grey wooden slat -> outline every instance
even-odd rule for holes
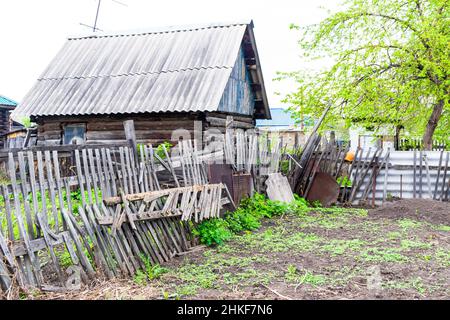
[[[165,232],[168,236],[172,243],[173,244],[172,249],[175,248],[177,252],[181,252],[183,251],[180,246],[179,242],[181,242],[180,239],[178,239],[168,222],[167,219],[163,218],[157,220],[162,230],[165,230]]]
[[[145,151],[145,146],[141,145],[139,149],[140,157],[140,163],[141,167],[140,168],[142,176],[142,182],[140,182],[141,186],[140,192],[150,191],[150,181],[149,179],[150,175],[148,171],[147,161]]]
[[[58,197],[60,209],[61,211],[64,207],[64,199],[63,194],[62,181],[60,173],[59,161],[58,157],[58,153],[55,149],[55,151],[52,151],[53,161],[53,165],[55,176],[55,180],[58,193]],[[64,224],[64,229],[66,229],[66,228],[65,224]],[[68,198],[70,198],[70,195],[68,195]],[[64,221],[64,219],[62,223],[66,223]]]
[[[90,173],[89,168],[88,159],[86,149],[82,149],[82,153],[81,155],[83,163],[84,181],[85,179],[86,190],[88,197],[88,204],[92,204],[94,203],[92,195],[92,189]]]
[[[137,225],[137,229],[143,242],[145,243],[145,246],[147,250],[147,255],[151,257],[153,263],[163,263],[164,261],[160,256],[158,251],[156,250],[152,241],[148,234],[149,233],[145,231],[142,223],[138,223]]]
[[[159,237],[160,238],[162,247],[165,249],[166,253],[171,260],[173,253],[173,252],[169,246],[170,241],[168,236],[164,229],[164,228],[161,227],[159,219],[148,222],[154,227],[155,231]]]
[[[127,268],[127,273],[132,276],[138,268],[139,268],[137,264],[134,260],[133,254],[131,252],[127,242],[123,234],[122,230],[119,229],[116,235],[111,237],[116,244],[119,252]]]
[[[145,250],[146,248],[142,238],[141,238],[139,233],[135,230],[131,230],[128,225],[129,224],[124,224],[122,227],[125,237],[128,242],[131,252],[132,256],[136,258],[135,259],[136,265],[135,264],[136,270],[140,268],[145,269],[145,265],[140,257],[141,254],[145,254],[148,255]],[[144,251],[143,251],[139,248],[141,247]]]
[[[41,196],[41,209],[46,222],[48,221],[47,204],[46,185],[44,170],[43,160],[42,153],[41,151],[37,151],[36,155],[39,183],[39,188]]]
[[[183,226],[183,222],[179,219],[177,218],[170,218],[175,228],[177,228],[178,232],[181,236],[182,240],[183,250],[186,251],[190,248],[189,243],[185,233],[185,230]]]
[[[150,160],[151,165],[152,169],[151,172],[153,176],[153,181],[155,184],[155,189],[159,190],[160,188],[161,190],[158,178],[156,174],[154,158],[154,153],[155,155],[152,145],[149,146]]]
[[[29,175],[30,181],[30,185],[32,194],[32,198],[33,210],[35,216],[39,210],[39,203],[37,195],[37,191],[36,186],[37,186],[36,179],[36,175],[34,165],[34,157],[33,152],[29,151],[27,152],[28,168]],[[37,236],[40,236],[39,232],[39,228],[37,228]]]
[[[108,161],[105,148],[101,148],[100,152],[102,165],[103,171],[104,182],[104,186],[105,190],[102,193],[102,199],[106,196],[111,196],[112,194],[111,184],[113,179],[110,174],[108,166]]]
[[[62,233],[61,235],[64,241],[65,245],[66,248],[69,253],[70,256],[73,264],[77,266],[80,266],[80,261],[74,249],[75,244],[72,238],[66,233]],[[89,278],[85,270],[81,267],[80,275],[82,281],[87,284],[89,283]]]
[[[83,250],[83,246],[80,241],[79,239],[79,235],[76,231],[75,227],[73,225],[71,220],[68,215],[70,214],[64,209],[62,209],[61,212],[66,221],[68,227],[68,231],[69,231],[77,249],[79,259],[81,264],[86,271],[90,278],[94,278],[95,276],[95,272],[92,266],[89,261],[85,255]]]
[[[7,291],[11,288],[12,284],[12,280],[10,276],[6,266],[0,258],[0,293],[2,288],[3,288],[5,292]],[[1,259],[1,254],[0,257]]]
[[[116,257],[118,253],[116,250],[116,248],[108,243],[108,236],[103,233],[101,227],[97,223],[93,212],[93,208],[96,205],[89,205],[84,208],[86,209],[81,211],[83,221],[86,221],[84,225],[89,226],[88,231],[94,246],[94,253],[96,253],[96,258],[100,267],[102,267],[106,273],[109,278],[113,277],[111,272],[115,272],[114,262],[114,258],[109,250],[110,247]],[[119,262],[119,267],[124,267],[121,264],[121,260],[115,260]]]
[[[99,195],[98,179],[99,181],[97,169],[95,166],[95,161],[93,155],[92,149],[87,149],[89,164],[89,169],[90,175],[94,190],[94,199],[96,204],[100,203],[101,199],[99,199]]]
[[[122,148],[119,148],[119,152],[121,168],[122,181],[123,189],[126,194],[132,193],[128,186],[128,182],[127,177],[128,179],[128,174],[126,168],[125,160],[124,155],[124,148],[120,147]]]
[[[1,248],[0,254],[1,254],[4,256],[0,257],[1,258],[5,257],[6,262],[11,266],[14,266],[14,258],[9,249],[5,238],[0,229],[0,250]]]
[[[132,168],[132,163],[134,162],[131,157],[130,159],[130,148],[126,147],[124,149],[125,162],[129,180],[129,187],[130,193],[134,193],[138,192],[137,183],[136,185],[135,176],[135,172]]]
[[[78,186],[80,190],[81,196],[81,200],[83,208],[84,207],[87,205],[85,197],[85,192],[84,183],[85,179],[82,172],[82,169],[80,157],[79,150],[75,150],[75,157],[77,174]]]
[[[36,213],[36,218],[37,218],[41,227],[41,230],[51,259],[53,263],[53,266],[55,270],[61,285],[64,285],[64,277],[57,257],[56,256],[53,245],[53,242],[47,230],[48,227],[47,227],[45,219],[42,217],[43,213],[39,212]]]
[[[97,169],[97,173],[99,184],[99,185],[101,192],[101,197],[102,197],[107,193],[105,183],[105,171],[102,164],[100,150],[98,149],[94,149],[94,155],[96,162]]]
[[[117,178],[117,181],[120,181],[118,175],[118,169],[114,170],[113,164],[111,156],[111,151],[112,150],[108,149],[106,151],[109,170],[111,180],[111,195],[117,195],[116,180]]]
[[[162,241],[161,241],[159,236],[156,231],[153,224],[151,222],[147,222],[143,224],[148,230],[155,243],[158,248],[160,253],[164,259],[165,261],[169,261],[169,256],[166,251],[163,245],[162,246]]]
[[[23,219],[21,210],[21,206],[19,198],[19,189],[17,185],[16,178],[16,174],[14,158],[10,152],[8,161],[9,171],[11,182],[12,190],[14,197],[15,210],[15,214],[19,230],[19,233],[27,251],[27,255],[24,256],[24,261],[28,276],[27,278],[31,285],[38,285],[42,282],[42,278],[39,261],[38,260],[31,248],[29,235],[27,234]],[[34,267],[34,271],[33,273],[32,267]]]
[[[69,212],[74,212],[73,209],[72,203],[70,186],[67,178],[62,179],[64,187],[64,188],[66,195],[66,200],[67,208]],[[64,222],[65,224],[65,221]]]
[[[21,181],[20,187],[21,186],[23,198],[23,203],[27,225],[28,234],[31,240],[35,238],[34,224],[33,219],[31,215],[31,209],[28,201],[28,197],[29,193],[27,185],[27,177],[23,152],[19,152],[18,155],[19,169]]]
[[[51,162],[50,152],[47,150],[45,151],[44,152],[45,160],[45,164],[47,176],[47,179],[48,183],[47,183],[49,194],[51,204],[52,208],[52,212],[54,220],[54,230],[59,230],[59,216],[55,200],[55,194],[54,190],[55,184],[53,177]]]
[[[134,188],[134,192],[139,192],[140,188],[139,187],[139,172],[137,167],[137,163],[138,159],[136,157],[137,153],[134,154],[134,150],[138,151],[137,150],[134,146],[133,148],[128,147],[128,153],[127,151],[129,162],[129,167],[130,165],[133,180]]]
[[[10,200],[10,194],[8,190],[8,186],[3,186],[1,187],[2,191],[2,195],[4,199],[5,205],[5,217],[7,221],[7,225],[8,235],[9,240],[13,241],[15,238],[13,225],[12,214],[12,210]]]

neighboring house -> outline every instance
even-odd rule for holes
[[[11,130],[11,125],[12,127],[10,115],[11,111],[15,109],[18,103],[10,99],[0,95],[0,134],[3,134],[2,135]]]
[[[97,33],[86,36],[69,38],[65,44],[14,112],[14,116],[27,115],[38,125],[38,145],[81,143],[96,144],[125,142],[123,120],[134,120],[137,143],[158,143],[171,140],[174,129],[185,129],[193,138],[194,120],[202,130],[216,128],[223,132],[228,114],[234,116],[234,127],[247,129],[255,127],[255,119],[270,119],[270,115],[259,58],[253,31],[253,22],[183,27],[172,27],[136,33],[110,34]]]
[[[17,106],[17,102],[4,96],[0,95],[0,138],[1,136],[0,143],[0,148],[3,148],[5,144],[6,135],[8,132],[18,130],[23,128],[22,125],[12,120],[10,114]]]
[[[363,128],[362,126],[354,125],[349,129],[350,143],[350,148],[352,151],[356,151],[358,147],[364,149],[370,148],[375,149],[378,147],[383,148],[391,148],[391,150],[395,150],[395,136],[394,129],[389,128],[389,125],[386,125],[378,129],[377,132]]]
[[[283,144],[285,144],[289,147],[300,146],[304,144],[306,139],[305,134],[305,128],[313,125],[314,123],[308,120],[304,121],[303,125],[296,123],[292,116],[291,112],[287,109],[279,108],[270,108],[272,119],[268,120],[256,120],[256,127],[261,131],[265,131],[270,132],[270,134],[274,139],[277,135],[283,139]]]

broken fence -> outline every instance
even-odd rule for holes
[[[236,206],[226,185],[222,183],[209,183],[208,164],[227,159],[238,174],[260,175],[278,171],[281,154],[281,145],[276,145],[273,150],[267,137],[254,137],[238,130],[228,137],[228,142],[222,149],[212,153],[199,151],[194,141],[179,141],[177,152],[173,157],[163,146],[163,154],[148,146],[142,146],[137,149],[125,146],[57,147],[10,152],[4,166],[10,182],[0,187],[2,203],[0,214],[0,291],[9,296],[14,283],[25,289],[32,287],[48,290],[65,290],[81,282],[88,282],[100,276],[108,278],[133,275],[149,261],[153,264],[165,262],[193,247],[197,242],[191,232],[191,221],[196,223],[208,218],[218,217],[225,205]],[[62,158],[59,152],[71,153]],[[75,274],[79,274],[79,280],[73,281]],[[64,170],[60,167],[64,157]]]
[[[7,168],[11,182],[1,187],[1,196],[3,203],[1,210],[0,247],[0,286],[7,295],[14,282],[25,288],[34,287],[46,290],[67,290],[67,284],[71,277],[65,273],[68,264],[78,267],[80,279],[86,282],[101,275],[111,278],[116,276],[133,275],[137,270],[145,267],[145,260],[149,259],[153,264],[166,262],[178,254],[189,250],[196,242],[190,231],[189,221],[199,222],[203,219],[218,216],[224,205],[231,202],[225,184],[207,184],[203,162],[187,148],[178,159],[164,158],[157,155],[150,145],[140,148],[137,157],[131,147],[110,148],[88,148],[74,150],[75,165],[73,169],[77,175],[65,177],[61,176],[57,151],[27,151],[9,155]],[[164,182],[166,188],[162,190],[161,176],[172,177]],[[175,172],[173,159],[180,163],[179,173]],[[73,193],[79,196],[79,203],[73,203]]]

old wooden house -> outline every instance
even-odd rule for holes
[[[11,112],[16,108],[17,104],[14,100],[8,98],[0,95],[0,149],[6,147],[7,147],[7,135],[13,131],[18,131],[23,128],[21,124],[16,122],[12,120],[11,116]]]
[[[15,109],[18,103],[6,97],[0,95],[0,134],[4,134],[10,131],[12,126],[12,124],[10,116],[11,111]]]
[[[201,129],[218,128],[223,131],[227,115],[233,115],[234,126],[246,129],[255,127],[255,119],[271,119],[253,28],[252,21],[240,23],[207,25],[203,26],[171,27],[143,32],[112,34],[95,34],[69,38],[65,44],[43,73],[15,111],[15,115],[28,116],[38,125],[38,145],[59,144],[96,144],[126,142],[123,121],[133,119],[138,143],[157,143],[171,140],[174,129],[184,129],[193,135],[194,126]]]

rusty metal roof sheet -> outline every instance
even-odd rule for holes
[[[216,111],[236,60],[246,29],[254,27],[251,23],[222,24],[185,28],[170,28],[147,32],[109,35],[95,34],[87,36],[69,38],[63,47],[16,109],[15,114],[35,116],[62,115],[119,114],[154,112]]]

